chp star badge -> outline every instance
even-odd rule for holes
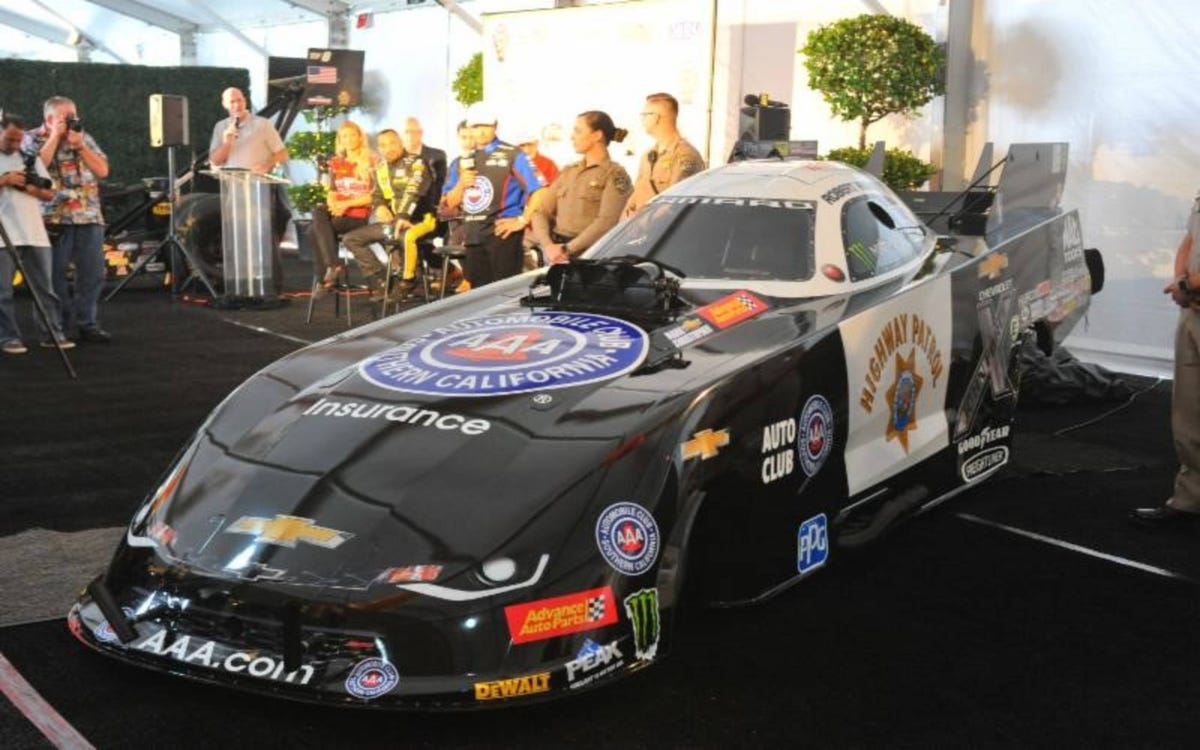
[[[916,372],[916,350],[914,346],[906,359],[901,357],[899,353],[895,353],[895,380],[886,392],[890,413],[886,435],[886,441],[897,439],[907,455],[909,450],[908,441],[908,433],[918,427],[916,410],[917,402],[925,380]]]

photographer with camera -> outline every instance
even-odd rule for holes
[[[0,219],[19,256],[27,281],[46,306],[53,331],[42,330],[43,346],[54,346],[55,340],[65,348],[71,348],[73,343],[65,339],[58,325],[59,312],[58,299],[50,288],[49,279],[51,255],[50,242],[42,218],[39,202],[51,199],[54,193],[48,172],[35,155],[22,155],[20,147],[24,133],[23,123],[15,116],[6,115],[0,119]],[[23,354],[28,351],[22,341],[16,319],[12,287],[16,262],[5,246],[0,248],[0,352],[12,355]]]
[[[63,331],[77,330],[79,340],[106,344],[112,338],[98,324],[98,304],[105,277],[105,261],[103,247],[104,219],[102,214],[99,183],[109,175],[108,159],[91,136],[85,131],[74,102],[65,96],[52,96],[43,105],[44,124],[26,133],[22,149],[25,153],[36,153],[54,181],[57,190],[42,207],[44,219],[53,236],[52,275],[53,287],[61,302]],[[75,266],[74,298],[70,297],[66,269],[72,262]]]

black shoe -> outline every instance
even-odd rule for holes
[[[98,327],[94,327],[80,328],[78,336],[79,340],[92,343],[109,343],[112,339],[111,334]]]
[[[1178,510],[1165,504],[1160,506],[1149,508],[1138,508],[1129,512],[1129,520],[1136,525],[1151,528],[1188,528],[1200,520],[1200,513],[1194,513]]]

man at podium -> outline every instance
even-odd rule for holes
[[[246,169],[259,174],[266,174],[289,158],[283,140],[269,119],[250,113],[244,93],[236,87],[229,87],[222,92],[222,105],[230,115],[214,125],[208,159],[214,168]],[[284,198],[282,187],[277,185],[272,189],[272,252],[273,276],[276,293],[282,292],[283,284],[282,266],[279,252],[279,243],[290,217]]]

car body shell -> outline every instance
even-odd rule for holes
[[[712,603],[759,601],[820,570],[833,556],[872,535],[890,509],[926,508],[984,479],[1006,463],[1016,392],[1012,351],[1038,325],[1060,340],[1087,307],[1090,286],[1076,213],[1043,210],[989,238],[964,238],[949,252],[880,181],[851,167],[827,162],[753,162],[712,169],[661,194],[641,215],[604,238],[588,257],[601,260],[639,241],[654,256],[655,211],[720,215],[785,213],[812,235],[806,278],[687,276],[678,291],[679,306],[666,321],[523,304],[538,271],[371,324],[299,350],[251,377],[214,410],[137,513],[109,568],[72,609],[68,625],[81,642],[107,655],[188,678],[294,698],[346,705],[405,708],[485,707],[579,692],[643,668],[665,654],[684,584]],[[891,267],[853,278],[844,217],[864,204],[907,247]],[[131,639],[109,621],[118,608]]]

